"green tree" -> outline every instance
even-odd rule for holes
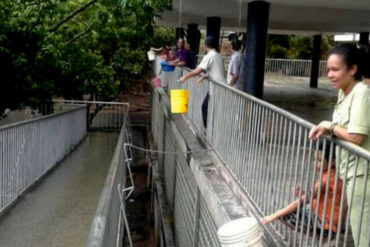
[[[158,29],[154,23],[154,15],[170,5],[169,0],[51,0],[15,0],[13,1],[0,1],[0,57],[2,81],[0,93],[2,100],[0,107],[0,116],[6,108],[14,109],[27,105],[36,106],[57,96],[74,99],[78,99],[87,94],[96,99],[107,100],[114,99],[127,81],[140,76],[149,68],[146,58],[146,52],[153,42],[161,43],[161,34],[166,30]],[[164,36],[162,41],[169,37]]]
[[[313,37],[305,35],[269,35],[267,41],[267,47],[266,51],[267,57],[274,58],[299,59],[312,59],[313,41]],[[321,59],[326,59],[327,57],[328,51],[332,48],[334,44],[332,35],[326,35],[322,37],[321,48]]]

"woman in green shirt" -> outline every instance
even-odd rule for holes
[[[339,90],[337,103],[333,115],[333,121],[324,121],[311,129],[309,137],[314,140],[318,140],[320,136],[332,134],[341,139],[356,144],[369,151],[370,151],[370,88],[366,83],[361,81],[363,76],[363,57],[362,52],[353,45],[347,44],[343,44],[336,47],[331,51],[327,62],[328,76],[333,87]],[[345,184],[348,203],[351,207],[350,219],[353,236],[356,246],[365,247],[370,247],[369,239],[367,235],[369,226],[370,214],[370,178],[369,174],[370,168],[366,170],[367,163],[363,158],[356,161],[355,155],[349,155],[347,163],[347,152],[343,149],[338,156],[337,165],[340,176]],[[364,188],[363,183],[366,182],[366,193],[363,201]],[[361,219],[361,226],[359,223]]]

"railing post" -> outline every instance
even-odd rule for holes
[[[197,247],[198,245],[199,234],[200,216],[200,198],[201,194],[199,188],[200,187],[197,187],[196,198],[195,212],[194,217],[194,232],[193,243],[193,247]]]

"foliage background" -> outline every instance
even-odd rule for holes
[[[313,36],[301,35],[268,35],[267,45],[266,56],[270,58],[295,59],[312,59],[313,42]],[[321,47],[321,54],[320,58],[324,60],[327,59],[327,55],[329,51],[334,45],[334,39],[333,35],[326,35],[322,36]]]
[[[0,0],[0,73],[1,77],[0,102],[0,117],[7,108],[12,110],[28,106],[35,107],[58,96],[68,99],[80,99],[85,95],[96,100],[110,100],[115,99],[120,91],[124,89],[128,82],[139,78],[149,70],[146,54],[150,46],[159,47],[165,44],[173,43],[175,37],[173,29],[154,26],[154,16],[170,6],[170,0]],[[291,58],[310,59],[312,55],[312,36],[276,35],[268,35],[267,57],[278,58]],[[331,36],[324,36],[322,43],[322,59],[326,59],[325,55],[333,43]]]
[[[1,86],[0,95],[1,99],[0,116],[6,108],[16,109],[26,105],[35,106],[47,101],[56,96],[60,96],[70,99],[81,99],[83,95],[89,95],[92,99],[101,100],[113,100],[128,81],[139,77],[147,71],[148,67],[146,52],[152,44],[161,44],[174,39],[172,30],[154,26],[154,18],[156,14],[169,6],[170,0],[17,0],[0,0],[0,58]]]

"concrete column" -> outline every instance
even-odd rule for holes
[[[316,88],[318,87],[319,67],[320,63],[321,45],[322,36],[320,35],[315,35],[313,41],[313,52],[311,66],[310,83],[310,87],[312,88]]]
[[[255,1],[248,3],[247,32],[246,64],[246,68],[243,87],[246,92],[262,99],[263,94],[264,76],[265,62],[266,46],[266,42],[268,27],[269,10],[270,4],[264,1]]]
[[[369,32],[361,32],[360,35],[359,44],[362,45],[369,45]]]
[[[176,43],[179,38],[184,38],[184,32],[185,34],[184,28],[180,27],[176,28]]]
[[[194,23],[186,25],[188,26],[187,33],[187,41],[191,48],[191,50],[197,54],[199,53],[200,37],[200,32],[198,29],[198,24],[192,24]]]
[[[220,31],[221,27],[221,18],[219,17],[207,17],[207,28],[206,35],[208,36],[212,36],[214,39],[216,43],[215,44],[215,49],[218,50],[219,50]]]

